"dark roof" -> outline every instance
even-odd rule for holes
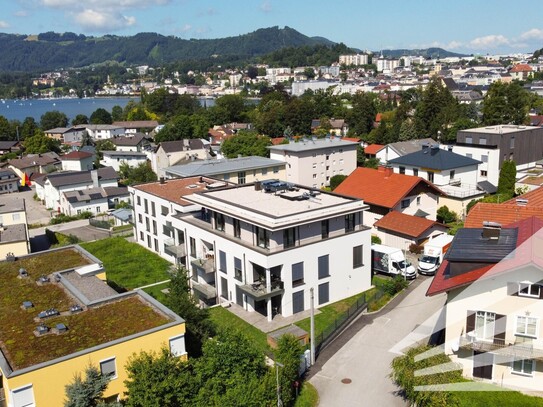
[[[492,194],[496,193],[498,188],[488,181],[480,181],[477,183],[477,187],[487,193]]]
[[[518,229],[514,228],[503,229],[499,230],[499,239],[492,239],[483,237],[483,228],[464,228],[458,230],[445,257],[450,262],[458,261],[463,262],[497,263],[503,259],[516,248]]]
[[[453,78],[442,78],[442,80],[445,85],[448,89],[450,91],[458,90],[458,86],[456,83]]]
[[[127,187],[104,187],[103,189],[105,193],[105,196],[109,197],[124,196],[128,196],[129,192]]]
[[[31,155],[18,159],[13,159],[9,161],[9,165],[22,170],[23,169],[36,166],[44,166],[59,163],[60,165],[60,160],[56,157],[52,156],[47,153],[40,155]]]
[[[415,152],[420,150],[423,144],[431,144],[436,142],[430,138],[425,138],[423,139],[416,139],[391,143],[384,147],[389,147],[395,151],[401,156]]]
[[[160,147],[162,148],[164,152],[168,153],[184,151],[200,149],[203,149],[204,147],[202,140],[198,139],[184,139],[186,140],[167,141],[160,143]]]
[[[432,145],[415,152],[393,159],[388,162],[391,164],[407,165],[411,166],[427,168],[437,170],[447,170],[480,164],[480,161],[440,148],[436,145]]]
[[[71,152],[66,154],[60,157],[61,160],[79,160],[92,157],[93,155],[94,154],[88,152],[82,151],[73,151]]]
[[[54,187],[58,187],[72,184],[87,183],[92,183],[91,171],[75,171],[73,172],[63,172],[48,174],[46,177]],[[111,167],[104,167],[97,170],[99,179],[102,180],[115,180],[119,178],[115,170]]]
[[[143,134],[139,133],[136,134],[132,136],[117,137],[119,138],[117,138],[111,139],[112,143],[118,146],[136,146],[140,144],[145,138]]]
[[[20,146],[20,142],[18,141],[0,141],[0,150],[5,150]]]

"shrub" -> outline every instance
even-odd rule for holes
[[[443,223],[451,223],[457,220],[458,216],[454,211],[450,211],[448,207],[446,206],[441,206],[437,211],[437,220]]]
[[[392,296],[406,288],[409,285],[402,275],[398,275],[392,279],[387,278],[375,277],[373,279],[373,284],[380,290],[390,296]]]
[[[422,245],[418,245],[414,243],[412,243],[409,247],[409,251],[414,254],[421,254],[423,250],[423,246]]]
[[[381,239],[377,236],[376,235],[372,235],[371,238],[371,244],[380,244],[382,243]]]
[[[338,174],[331,177],[330,182],[330,187],[333,192],[347,177],[348,176],[344,175]]]

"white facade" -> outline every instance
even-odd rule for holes
[[[70,160],[64,159],[62,161],[62,171],[84,171],[93,170],[94,158],[95,157],[91,156],[79,159],[68,159]]]
[[[86,125],[87,132],[93,140],[103,140],[121,136],[123,135],[125,131],[124,127],[115,126],[111,125]]]
[[[496,187],[498,184],[500,168],[499,169],[500,152],[498,149],[494,149],[463,145],[454,145],[452,151],[458,154],[478,160],[482,162],[479,166],[477,181],[487,181],[491,183]]]
[[[103,159],[99,162],[103,165],[107,167],[111,167],[115,169],[115,171],[119,171],[121,164],[126,163],[132,168],[136,167],[142,163],[147,162],[147,157],[145,153],[134,152],[118,151],[103,151]]]
[[[288,316],[309,309],[310,287],[315,289],[315,304],[319,306],[343,299],[366,290],[371,286],[370,257],[370,230],[362,225],[363,211],[367,208],[362,201],[323,193],[310,197],[309,190],[299,186],[297,190],[267,193],[259,189],[260,183],[207,191],[195,180],[194,193],[181,198],[188,202],[183,205],[147,192],[142,191],[146,186],[131,188],[135,200],[134,211],[135,235],[137,242],[173,262],[184,264],[190,272],[193,290],[204,306],[226,301],[238,304],[249,312],[259,312],[267,316],[269,321],[277,314]],[[301,196],[306,192],[307,198],[291,200],[280,195]],[[165,184],[180,182],[184,180],[167,180]],[[171,216],[176,214],[188,213],[184,216]],[[322,221],[326,222],[326,234]]]
[[[355,54],[353,55],[340,55],[339,58],[339,64],[343,64],[348,66],[351,65],[367,65],[368,63],[368,55],[366,54]]]

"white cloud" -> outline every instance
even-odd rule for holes
[[[108,30],[112,31],[127,27],[135,24],[136,21],[134,17],[121,15],[116,13],[101,12],[91,9],[87,9],[74,14],[75,21],[84,28],[91,31],[97,31]]]
[[[263,13],[268,13],[272,11],[272,6],[270,2],[271,1],[266,0],[262,2],[260,6],[261,11],[265,12]]]
[[[521,34],[519,38],[522,40],[543,40],[543,30],[535,28],[532,29]]]
[[[0,20],[0,29],[5,29],[10,27],[10,24],[4,21]]]
[[[19,10],[14,13],[14,16],[19,17],[26,17],[28,16],[28,12],[25,10]]]
[[[190,31],[192,30],[192,26],[190,24],[186,24],[182,27],[181,27],[180,31],[185,33]]]
[[[501,47],[510,45],[510,40],[504,36],[500,34],[501,35],[489,35],[481,37],[476,38],[470,41],[467,45],[469,48],[482,50],[493,49]]]

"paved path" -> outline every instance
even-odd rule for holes
[[[362,315],[332,344],[319,355],[316,365],[311,368],[309,381],[317,388],[320,400],[319,406],[404,406],[408,404],[394,393],[398,390],[389,377],[391,360],[397,355],[397,344],[401,342],[406,343],[406,338],[416,328],[441,309],[445,301],[444,295],[427,298],[425,294],[432,278],[418,277],[407,293],[395,298],[383,312],[371,315]],[[351,384],[342,384],[341,379],[351,379]]]

